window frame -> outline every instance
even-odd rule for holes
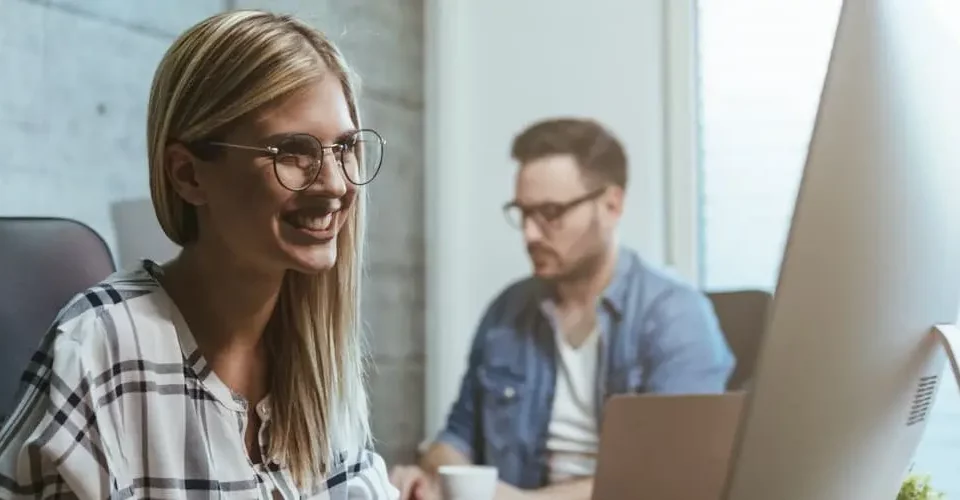
[[[667,101],[664,106],[665,162],[666,232],[665,239],[667,264],[682,277],[699,286],[702,282],[702,239],[700,149],[699,65],[697,7],[697,0],[662,0],[665,17],[664,44],[666,66],[664,70]]]

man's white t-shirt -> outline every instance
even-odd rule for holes
[[[552,415],[548,431],[547,450],[549,454],[549,482],[553,483],[594,475],[599,438],[596,410],[596,385],[599,359],[600,335],[595,330],[577,347],[572,347],[561,334],[557,334],[557,373]]]

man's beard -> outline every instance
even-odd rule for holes
[[[598,247],[583,255],[565,272],[555,277],[553,281],[558,282],[563,282],[584,281],[593,277],[602,267],[606,252],[604,248]]]
[[[555,259],[562,271],[553,276],[544,277],[545,280],[554,283],[575,282],[589,279],[602,268],[607,251],[599,230],[599,224],[593,222],[578,240],[578,244],[571,248],[569,253],[576,254],[575,260],[569,261],[553,249],[537,244],[529,245],[527,249],[532,258],[537,254]],[[569,262],[569,268],[564,266]]]

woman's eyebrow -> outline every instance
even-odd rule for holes
[[[341,132],[335,139],[333,143],[338,144],[342,143],[358,132],[358,130],[354,128]]]
[[[268,145],[272,145],[290,137],[300,135],[307,135],[313,137],[318,140],[323,144],[325,143],[311,133],[292,131],[274,134],[263,138],[258,142]],[[343,131],[335,137],[333,144],[338,144],[342,143],[358,132],[358,129],[352,128]]]
[[[284,132],[274,134],[261,138],[258,142],[264,145],[275,145],[279,142],[290,137],[299,134],[296,132]]]

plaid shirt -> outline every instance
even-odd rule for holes
[[[254,465],[248,459],[243,438],[247,420],[247,403],[231,391],[207,366],[181,315],[155,279],[158,266],[148,261],[141,270],[117,274],[73,299],[61,312],[24,373],[19,403],[0,433],[0,498],[80,498],[84,499],[147,498],[231,499],[235,498],[392,499],[399,495],[389,483],[382,458],[361,446],[339,447],[328,476],[310,491],[298,491],[289,471],[274,461]],[[270,430],[269,404],[264,400],[254,408],[263,422],[258,439],[265,458]]]

